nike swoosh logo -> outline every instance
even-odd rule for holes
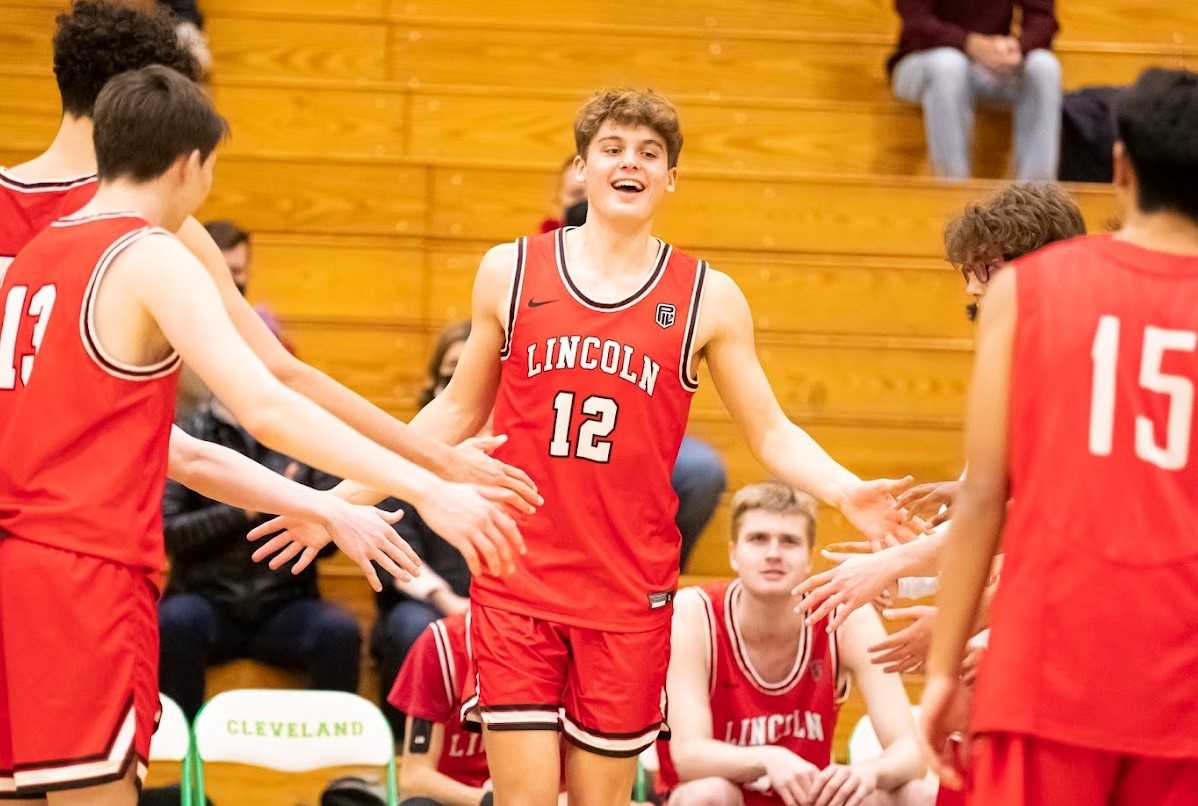
[[[556,299],[542,300],[530,299],[528,305],[529,308],[535,308],[558,301]]]

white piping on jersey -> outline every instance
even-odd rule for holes
[[[694,332],[697,328],[699,313],[705,286],[705,277],[708,265],[705,261],[699,261],[696,269],[694,285],[686,321],[679,366],[679,379],[683,388],[694,393],[699,387],[699,381],[691,366],[693,355]]]
[[[148,236],[174,237],[164,229],[146,226],[126,233],[111,244],[102,255],[94,268],[85,292],[80,312],[80,336],[86,352],[103,371],[119,379],[137,382],[152,380],[166,376],[175,371],[181,362],[179,354],[173,348],[164,359],[149,365],[136,365],[121,361],[110,355],[104,348],[98,336],[95,321],[95,300],[99,284],[117,256],[134,242]]]
[[[138,211],[112,211],[91,214],[83,216],[69,216],[61,218],[51,223],[50,226],[55,227],[67,227],[102,220],[125,218],[145,218]]]
[[[527,237],[522,237],[515,241],[517,252],[515,265],[511,281],[509,293],[508,319],[505,330],[505,340],[500,352],[500,360],[506,360],[510,355],[514,332],[525,275],[525,268],[527,257]]]
[[[456,676],[448,634],[443,621],[438,620],[432,624],[432,632],[437,651],[448,703],[452,703],[460,696],[455,689]]]
[[[81,186],[96,181],[97,177],[93,174],[71,178],[26,182],[13,177],[5,168],[0,168],[0,185],[11,190],[21,193],[36,193],[59,192]]]
[[[694,591],[703,606],[706,643],[706,658],[709,696],[714,694],[717,676],[716,667],[718,654],[717,627],[713,604],[706,590],[697,586],[692,588],[685,588],[677,594],[675,604],[676,608],[678,599],[689,591]]]
[[[774,696],[785,694],[792,690],[801,679],[810,658],[812,642],[811,624],[805,622],[799,633],[799,642],[794,663],[791,670],[781,681],[774,683],[765,680],[752,665],[748,650],[736,620],[735,607],[743,593],[742,584],[739,579],[729,584],[724,598],[725,624],[730,636],[735,658],[739,667],[751,684],[763,694]]]
[[[605,736],[589,731],[570,718],[562,708],[560,712],[561,726],[565,733],[576,742],[590,748],[605,752],[622,754],[639,752],[654,742],[662,731],[664,723],[660,721],[633,737],[617,738]]]
[[[105,758],[66,765],[17,770],[13,774],[13,780],[17,789],[26,789],[78,782],[115,775],[119,773],[132,750],[136,731],[135,707],[130,704]]]
[[[665,273],[673,248],[668,244],[658,238],[658,247],[653,264],[653,270],[643,286],[631,296],[623,300],[609,303],[589,299],[570,279],[566,265],[565,238],[567,232],[578,227],[562,227],[557,230],[555,236],[555,260],[560,278],[564,287],[574,300],[588,309],[602,313],[613,313],[626,310],[644,299],[657,285]]]

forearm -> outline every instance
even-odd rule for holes
[[[445,392],[436,397],[417,413],[410,425],[412,430],[418,431],[423,435],[453,445],[476,435],[485,423],[489,412],[476,410],[455,401],[451,392]]]
[[[428,798],[444,806],[477,806],[486,791],[480,787],[473,787],[453,779],[430,766],[423,765],[413,765],[405,758],[400,785],[404,798],[421,797]]]
[[[751,783],[766,774],[765,747],[743,747],[708,738],[671,742],[671,756],[681,781],[687,781],[710,777],[719,777],[739,783]]]
[[[783,417],[779,417],[772,427],[764,431],[751,447],[768,472],[792,486],[804,490],[827,504],[840,508],[845,488],[859,482],[859,478],[837,462],[803,429]]]
[[[892,554],[895,564],[894,568],[900,578],[905,577],[936,576],[940,569],[940,558],[944,548],[947,529],[942,529],[918,539],[884,550]]]
[[[998,544],[1006,509],[1006,495],[974,490],[967,482],[956,504],[956,511],[945,541],[941,566],[941,590],[937,599],[938,613],[929,659],[928,670],[931,675],[956,675],[966,642],[973,633],[978,606],[990,574],[992,560]]]
[[[855,766],[870,769],[876,776],[878,789],[892,791],[912,781],[922,777],[926,772],[925,762],[914,737],[905,737],[892,742],[879,758]]]

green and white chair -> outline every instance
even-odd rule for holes
[[[151,740],[149,751],[149,762],[177,762],[181,764],[181,779],[180,786],[182,806],[191,806],[193,791],[191,772],[191,732],[187,721],[179,705],[165,694],[159,694],[162,712],[158,727]]]
[[[375,704],[354,694],[329,691],[244,689],[217,694],[200,710],[193,727],[193,763],[196,803],[205,802],[204,764],[208,762],[228,762],[257,766],[282,772],[301,772],[336,766],[361,765],[381,766],[386,768],[387,806],[397,806],[398,800],[393,736],[386,720]]]

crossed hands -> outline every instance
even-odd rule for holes
[[[785,748],[776,746],[764,746],[759,749],[765,754],[764,766],[767,772],[760,783],[766,783],[780,798],[786,806],[858,806],[877,789],[877,776],[866,768],[843,765],[833,763],[822,769]]]

